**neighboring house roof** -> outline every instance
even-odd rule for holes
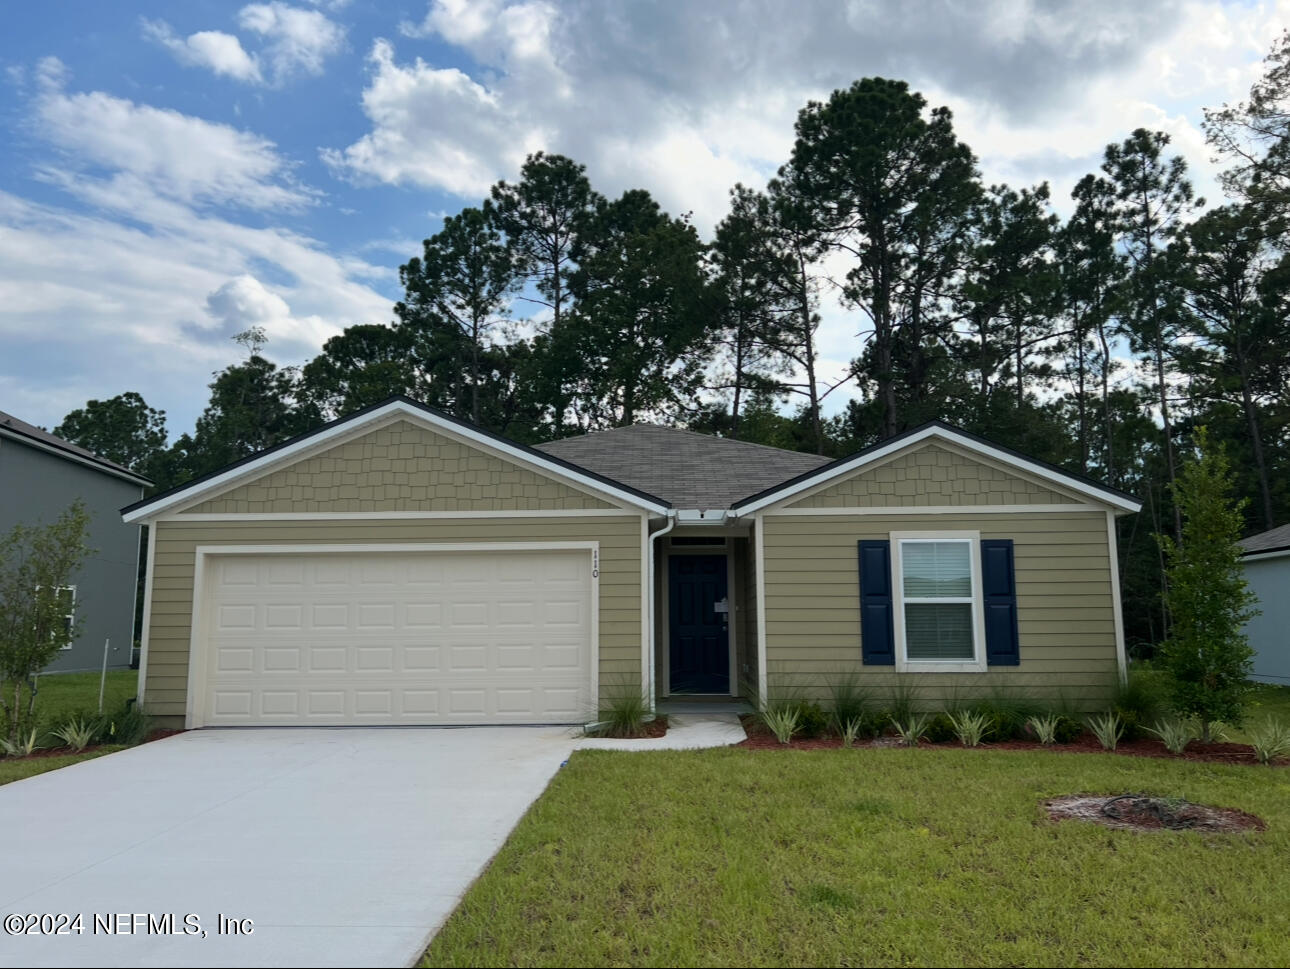
[[[215,471],[120,509],[126,523],[143,520],[166,509],[191,502],[201,494],[230,487],[233,483],[260,475],[270,468],[308,451],[359,433],[390,418],[402,417],[455,433],[471,441],[490,447],[502,455],[610,495],[635,506],[662,513],[669,507],[666,500],[567,461],[558,456],[542,452],[402,396],[396,396],[349,414]]]
[[[743,498],[730,507],[739,514],[748,514],[778,503],[833,479],[856,472],[903,448],[930,438],[943,440],[985,457],[992,459],[1126,512],[1138,512],[1142,503],[1132,495],[1083,476],[1027,456],[944,422],[934,420],[857,452]]]
[[[125,479],[148,485],[150,481],[127,468],[63,439],[0,410],[0,435],[46,451],[55,453],[70,460]]]
[[[1290,550],[1290,523],[1240,540],[1238,544],[1243,548],[1245,556]]]
[[[667,499],[676,508],[707,510],[728,509],[736,500],[829,464],[831,459],[817,455],[792,451],[661,426],[638,424],[540,444],[537,449],[589,470]]]

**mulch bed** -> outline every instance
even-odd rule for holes
[[[1202,833],[1223,833],[1266,830],[1266,823],[1259,817],[1236,809],[1197,804],[1178,799],[1163,798],[1142,794],[1113,795],[1066,795],[1046,800],[1044,805],[1053,820],[1080,820],[1118,829],[1139,831],[1190,830]]]
[[[1117,755],[1231,764],[1256,764],[1257,760],[1250,746],[1233,743],[1202,743],[1194,740],[1181,755],[1170,753],[1160,740],[1147,738],[1121,742],[1115,751],[1105,751],[1093,735],[1087,732],[1071,743],[1045,746],[1034,741],[1018,740],[982,744],[977,750],[1040,751],[1059,753],[1113,753]],[[767,727],[754,715],[743,715],[741,719],[748,738],[735,746],[757,750],[805,750],[842,748],[841,738],[833,735],[813,738],[794,738],[789,745],[781,744]],[[858,740],[855,747],[875,746],[880,747],[901,746],[899,739],[890,735],[874,739]],[[938,749],[964,749],[957,740],[940,743],[919,742],[919,747]],[[1276,766],[1290,766],[1286,759],[1276,761]]]
[[[644,733],[644,738],[654,739],[662,737],[666,735],[668,728],[668,721],[667,717],[663,716],[655,719],[643,725]]]
[[[97,744],[82,748],[79,752],[69,747],[49,748],[40,748],[21,758],[11,758],[18,760],[23,760],[91,753],[117,745],[109,745]],[[160,740],[186,731],[182,729],[167,729],[159,728],[149,733],[144,743]]]

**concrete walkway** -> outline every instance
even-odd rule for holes
[[[0,866],[0,914],[80,914],[80,934],[49,936],[0,934],[0,966],[410,966],[573,749],[601,747],[652,751],[737,743],[744,735],[734,715],[675,717],[665,738],[641,741],[578,740],[565,728],[262,728],[195,731],[0,787],[0,831],[8,832]],[[252,933],[233,933],[222,919],[251,920]]]

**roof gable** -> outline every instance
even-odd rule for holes
[[[150,484],[149,480],[124,467],[9,414],[0,411],[0,435],[95,470],[142,485]]]
[[[732,509],[742,515],[785,504],[808,493],[815,494],[823,486],[876,467],[897,454],[925,442],[933,442],[944,445],[943,449],[968,455],[985,465],[1004,468],[1054,491],[1099,503],[1123,512],[1137,512],[1142,504],[1126,493],[1029,457],[938,421],[930,423],[735,502]],[[905,507],[916,507],[914,488],[901,504]],[[894,480],[890,490],[898,495],[900,491],[910,491],[908,484],[896,489]],[[1048,503],[1028,501],[1008,503]]]
[[[379,502],[381,512],[406,499],[404,492],[415,485],[399,476],[407,474],[409,465],[390,475],[389,461],[425,462],[423,468],[433,467],[437,478],[448,466],[467,490],[465,503],[486,514],[490,502],[500,501],[506,485],[520,503],[540,497],[531,492],[539,478],[560,487],[541,496],[541,500],[554,499],[557,507],[569,507],[578,495],[603,504],[578,504],[578,508],[623,506],[663,513],[667,502],[403,398],[395,398],[352,414],[218,471],[121,510],[127,522],[146,520],[168,513],[197,513],[195,506],[246,508],[248,502],[276,515],[289,504],[295,512],[326,503]],[[409,439],[360,440],[383,427],[405,423]],[[326,461],[326,494],[317,494],[318,478],[307,482],[309,461]],[[437,502],[455,502],[449,482],[444,492],[408,504],[419,511]],[[487,479],[500,485],[494,495],[483,494],[482,481]],[[379,501],[374,490],[378,483],[367,475],[385,476]],[[360,441],[358,450],[343,451],[344,445]]]

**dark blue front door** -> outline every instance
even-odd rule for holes
[[[730,688],[729,663],[727,561],[725,555],[675,555],[669,557],[670,693],[728,693]]]

